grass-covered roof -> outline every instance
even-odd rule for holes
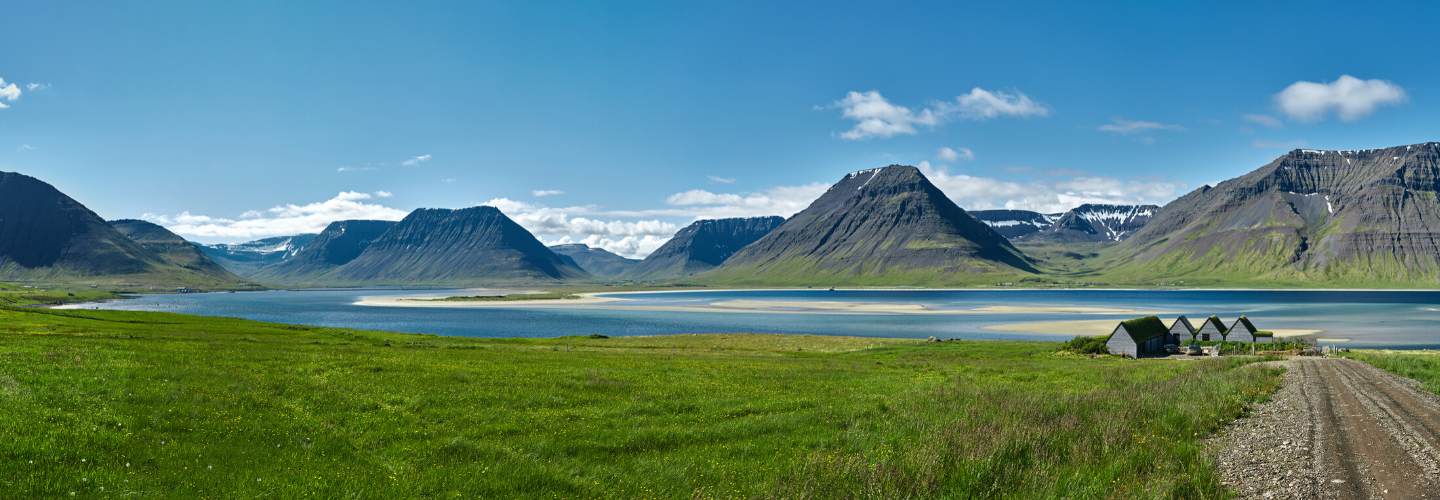
[[[1223,334],[1228,332],[1229,330],[1218,316],[1212,315],[1207,318],[1199,329],[1203,329],[1205,323],[1211,324],[1219,332]]]
[[[1159,336],[1163,336],[1169,333],[1169,329],[1165,325],[1157,316],[1153,315],[1122,321],[1120,325],[1137,344]]]
[[[1242,315],[1237,319],[1237,325],[1241,325],[1245,327],[1249,332],[1253,334],[1257,332],[1257,330],[1246,316]]]

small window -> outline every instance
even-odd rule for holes
[[[1202,341],[1210,341],[1210,334],[1207,333],[1202,335]]]

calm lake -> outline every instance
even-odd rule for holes
[[[545,337],[598,334],[617,336],[742,332],[908,338],[1062,340],[1070,336],[984,330],[989,325],[1051,321],[1127,319],[1135,314],[1017,313],[987,314],[787,314],[748,312],[645,311],[639,308],[702,305],[733,300],[858,302],[874,304],[918,304],[936,310],[980,308],[990,306],[1123,308],[1146,311],[1163,311],[1162,319],[1185,313],[1195,324],[1212,313],[1229,321],[1244,313],[1261,329],[1307,329],[1324,331],[1315,338],[1350,338],[1347,348],[1440,348],[1440,291],[1270,291],[1188,290],[826,290],[706,291],[601,295],[628,300],[606,305],[619,308],[415,308],[354,305],[363,298],[414,295],[443,296],[464,294],[461,290],[433,291],[362,289],[189,294],[145,294],[134,299],[69,307],[172,312],[297,324],[477,337]]]

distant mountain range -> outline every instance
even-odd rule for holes
[[[1035,273],[1033,265],[998,232],[966,213],[914,167],[894,165],[848,174],[804,210],[787,220],[783,225],[733,255],[713,271],[699,277],[711,282],[739,284],[929,284],[992,281],[985,273]]]
[[[327,281],[331,272],[355,259],[375,240],[397,224],[393,221],[369,220],[344,220],[330,223],[322,232],[315,236],[302,248],[295,250],[279,263],[260,269],[252,276],[258,281],[281,284],[293,284],[302,283],[319,284]]]
[[[985,210],[969,212],[975,217],[990,226],[1011,241],[1092,242],[1123,241],[1145,225],[1160,207],[1153,205],[1122,205],[1086,204],[1063,213],[1048,214],[1019,210]]]
[[[1285,282],[1367,286],[1385,283],[1435,287],[1440,274],[1440,143],[1426,143],[1380,149],[1335,151],[1295,150],[1246,175],[1192,191],[1161,208],[1150,222],[1119,246],[1103,272],[1117,278],[1150,281],[1184,278],[1232,282]]]
[[[594,248],[584,244],[561,244],[548,247],[567,262],[593,275],[608,278],[614,278],[624,274],[632,269],[642,261],[635,259],[629,259],[600,248]]]
[[[155,224],[134,219],[108,222],[44,182],[21,174],[0,173],[0,280],[238,286],[248,284],[235,271],[260,282],[285,285],[463,285],[681,281],[717,285],[956,285],[1059,278],[1118,283],[1315,284],[1331,286],[1437,286],[1440,277],[1440,143],[1344,151],[1295,150],[1244,176],[1195,190],[1160,208],[1152,205],[1084,205],[1057,215],[1015,210],[964,211],[913,167],[895,165],[848,174],[808,207],[791,218],[763,217],[695,221],[640,262],[581,244],[547,246],[495,208],[417,209],[400,222],[355,220],[334,222],[319,234],[274,238],[234,245],[196,245]]]
[[[133,239],[78,202],[43,181],[22,174],[0,172],[0,281],[42,281],[117,284],[123,283],[171,286],[222,286],[231,287],[247,284],[244,280],[226,271],[199,252],[189,253],[174,241],[184,241],[163,228],[124,224],[137,237]]]
[[[243,277],[251,277],[264,267],[281,263],[294,256],[318,235],[311,233],[292,236],[281,236],[234,244],[198,244],[199,248],[212,259],[230,271]]]
[[[667,242],[632,269],[619,276],[625,279],[640,281],[654,281],[673,280],[693,276],[710,270],[720,265],[738,251],[763,237],[783,224],[786,219],[776,216],[768,217],[713,219],[696,221],[678,232]]]

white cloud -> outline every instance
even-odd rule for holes
[[[954,149],[947,147],[943,147],[938,150],[936,158],[941,160],[954,162],[962,159],[969,160],[974,160],[974,153],[968,148],[962,148]]]
[[[1162,130],[1185,131],[1184,127],[1177,125],[1163,124],[1154,122],[1126,120],[1118,117],[1112,118],[1112,124],[1101,125],[1095,128],[1098,130],[1118,133],[1121,135],[1129,135],[1154,130]]]
[[[1368,117],[1381,105],[1397,105],[1406,101],[1408,97],[1404,89],[1390,82],[1376,79],[1363,80],[1347,75],[1343,75],[1333,83],[1320,83],[1301,81],[1292,84],[1275,96],[1276,103],[1282,111],[1291,118],[1305,122],[1321,121],[1332,111],[1336,112],[1341,120],[1348,122]]]
[[[649,212],[672,212],[676,215],[692,215],[698,219],[711,218],[749,217],[777,215],[788,217],[802,210],[830,188],[830,184],[817,182],[798,186],[778,186],[759,192],[741,194],[719,193],[696,189],[672,195],[665,200],[667,204],[686,208],[679,210],[658,210]]]
[[[1282,122],[1278,119],[1267,115],[1253,114],[1246,114],[1241,117],[1244,121],[1248,121],[1272,128],[1279,128],[1283,126]]]
[[[17,147],[17,151],[20,151],[32,150],[37,149],[27,144],[25,144],[18,148]]]
[[[926,161],[916,166],[938,187],[958,205],[967,210],[1010,209],[1052,213],[1062,212],[1087,203],[1120,204],[1163,204],[1187,189],[1187,184],[1179,181],[1140,180],[1125,180],[1109,177],[1085,176],[1062,179],[1035,180],[1027,183],[998,180],[986,177],[975,177],[963,174],[953,175],[944,170],[933,167]]]
[[[12,102],[19,98],[21,94],[20,90],[14,83],[6,84],[3,78],[0,78],[0,98]],[[9,106],[0,102],[0,108],[6,108]]]
[[[1302,140],[1298,140],[1289,142],[1284,142],[1264,140],[1254,140],[1251,144],[1252,147],[1259,148],[1284,148],[1288,149],[1308,147],[1308,143]]]
[[[401,163],[406,166],[416,166],[423,162],[427,161],[431,159],[431,155],[426,154],[412,158]]]
[[[359,192],[353,191],[340,192],[335,199],[346,201],[353,201],[366,199],[370,199],[373,197],[368,193]]]
[[[842,116],[857,122],[851,130],[838,134],[843,139],[856,140],[891,137],[898,134],[913,135],[918,133],[916,126],[934,127],[946,121],[957,120],[971,120],[982,121],[1001,116],[1029,117],[1034,116],[1048,116],[1050,108],[1044,104],[1035,101],[1021,92],[989,91],[976,87],[968,93],[957,96],[953,102],[933,102],[934,109],[926,108],[915,111],[907,107],[893,104],[876,90],[865,92],[848,92],[844,98],[824,107],[817,105],[815,109],[842,108]]]
[[[452,178],[445,178],[447,179],[442,179],[441,182],[448,183],[452,183],[452,184],[456,182],[456,179]]]
[[[897,134],[916,135],[915,125],[934,126],[939,123],[939,118],[931,109],[925,109],[917,113],[905,107],[893,105],[877,91],[872,90],[864,93],[849,91],[845,98],[834,102],[831,106],[842,108],[842,116],[858,121],[852,130],[839,134],[844,139],[857,140],[875,137],[887,138]]]
[[[336,170],[339,172],[358,171],[373,171],[378,169],[374,167],[350,167],[340,167]]]
[[[358,219],[399,220],[404,218],[408,212],[376,204],[360,202],[371,197],[368,193],[346,191],[327,201],[300,205],[289,204],[270,208],[264,211],[247,211],[237,220],[192,214],[187,211],[171,216],[146,213],[141,218],[161,225],[178,234],[195,237],[236,241],[269,237],[320,232],[332,221]]]
[[[393,193],[387,191],[381,190],[374,193],[376,197],[385,198],[393,197]]]
[[[961,119],[986,120],[1003,115],[1027,118],[1031,116],[1049,116],[1050,108],[1044,104],[1035,101],[1018,90],[1013,92],[998,91],[992,92],[976,87],[969,93],[957,97],[955,103],[941,103],[937,111],[943,115],[958,115]]]
[[[646,220],[631,222],[614,220],[605,221],[581,217],[571,217],[570,214],[577,212],[591,214],[597,212],[593,206],[560,208],[552,208],[541,205],[517,201],[506,198],[496,198],[481,204],[495,207],[526,229],[535,234],[558,234],[569,235],[578,234],[612,236],[642,236],[649,235],[670,236],[680,229],[676,224],[654,220]]]
[[[33,83],[33,82],[26,85],[27,90],[33,91],[38,90],[50,88],[50,84],[46,83]]]
[[[553,195],[558,195],[565,194],[565,191],[555,190],[533,190],[532,195],[536,197],[541,197]]]
[[[562,244],[582,243],[593,248],[601,248],[626,258],[639,259],[643,258],[656,250],[671,238],[669,236],[663,237],[649,235],[640,237],[631,236],[615,240],[596,235],[591,235],[582,239],[576,240],[568,236],[564,236],[557,240],[548,242],[541,241],[548,246]]]
[[[725,178],[713,175],[709,175],[706,177],[712,181],[727,184],[735,183],[736,179],[732,178]]]

